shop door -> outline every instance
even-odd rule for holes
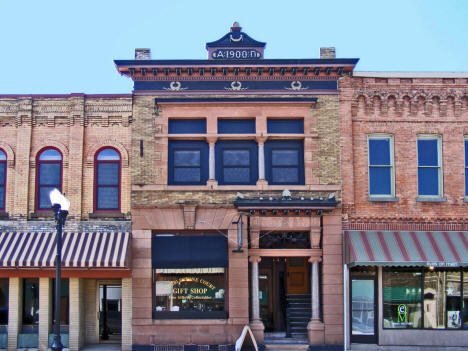
[[[99,289],[100,311],[100,327],[99,329],[101,341],[119,342],[121,339],[122,307],[121,285],[114,285],[100,284]]]
[[[376,293],[377,289],[376,279],[373,277],[360,277],[351,279],[350,295],[351,297],[350,307],[351,325],[351,342],[360,343],[377,343],[377,297]]]
[[[286,271],[287,293],[288,295],[295,294],[308,294],[308,263],[306,257],[291,257],[286,259]]]

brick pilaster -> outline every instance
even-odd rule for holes
[[[18,100],[18,110],[16,118],[16,124],[21,127],[17,128],[16,143],[16,168],[14,194],[14,207],[12,216],[16,218],[26,219],[29,212],[28,205],[29,193],[30,156],[32,129],[32,98],[23,98]]]
[[[123,278],[121,283],[122,291],[122,328],[121,351],[132,351],[132,278]]]
[[[52,318],[51,313],[52,313],[51,292],[51,278],[39,278],[39,324],[38,349],[42,351],[48,349],[48,341],[50,330]]]
[[[22,278],[14,277],[9,279],[9,299],[8,322],[8,351],[16,351],[17,347],[18,334],[20,330],[22,322],[22,296],[23,292],[22,285]]]
[[[82,311],[83,306],[82,285],[83,283],[81,278],[70,278],[69,283],[70,314],[69,317],[69,351],[78,351],[82,346],[84,341],[82,337],[83,317]]]
[[[97,317],[98,313],[97,289],[97,283],[95,279],[85,279],[84,282],[84,303],[86,307],[84,314],[84,319],[85,343],[98,343],[99,341],[98,321]]]

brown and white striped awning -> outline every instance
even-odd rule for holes
[[[68,268],[127,268],[127,253],[131,234],[127,232],[64,232],[62,236],[62,267]],[[0,237],[0,268],[46,268],[55,266],[56,248],[56,232],[1,232]]]

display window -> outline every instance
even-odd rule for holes
[[[222,318],[226,316],[225,302],[226,298],[226,276],[224,268],[194,268],[190,269],[154,269],[154,309],[153,314],[154,318]]]
[[[468,313],[467,309],[468,297],[468,271],[441,269],[402,269],[395,268],[383,270],[383,328],[412,328],[435,329],[468,329]]]

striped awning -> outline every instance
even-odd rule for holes
[[[425,232],[387,231],[345,231],[346,251],[346,262],[352,266],[359,265],[414,266],[453,267],[464,266],[468,266],[468,232]]]
[[[64,232],[62,236],[62,267],[91,268],[127,268],[127,253],[131,234],[127,232]],[[0,237],[0,268],[47,268],[55,266],[56,248],[56,232],[1,232]]]

